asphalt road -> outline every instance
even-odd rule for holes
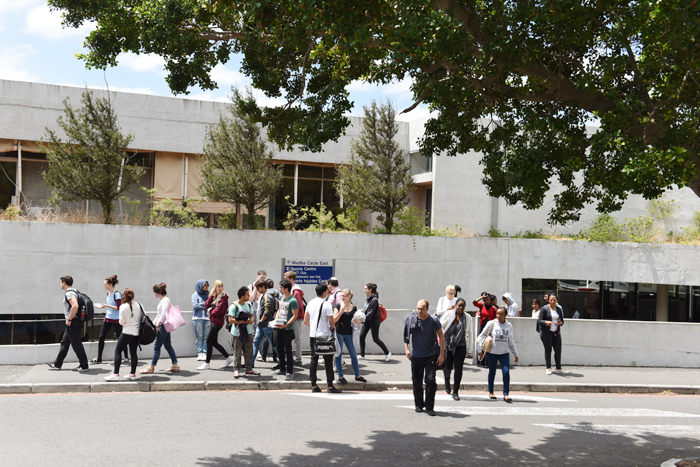
[[[506,465],[561,466],[658,466],[667,459],[700,455],[700,400],[697,396],[639,395],[511,394],[515,402],[489,401],[484,393],[464,393],[458,403],[441,391],[436,404],[437,417],[415,413],[410,392],[312,394],[308,391],[284,392],[267,391],[229,392],[199,392],[45,395],[0,396],[0,465],[7,466],[208,466],[270,466],[465,465],[502,466]]]

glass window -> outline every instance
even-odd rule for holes
[[[326,180],[335,180],[336,176],[336,172],[337,172],[335,167],[325,167],[323,170],[323,178]]]
[[[15,162],[0,162],[0,209],[5,209],[11,202],[11,198],[15,193],[15,184],[17,165]]]
[[[282,184],[281,189],[275,194],[273,205],[269,208],[273,218],[271,222],[276,229],[280,230],[284,229],[284,223],[286,219],[290,204],[293,204],[294,200],[294,180],[289,178],[284,178]]]
[[[305,165],[299,165],[299,178],[321,179],[323,172],[323,168],[321,167]],[[320,195],[320,186],[319,188],[319,197]]]
[[[295,164],[293,164],[287,163],[289,164],[284,164],[283,172],[283,176],[288,177],[292,177],[293,179],[295,172]]]

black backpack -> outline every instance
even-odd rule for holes
[[[143,309],[140,303],[139,304],[142,315],[141,321],[139,327],[139,345],[147,345],[152,343],[156,338],[157,332],[156,327],[150,318],[146,314]]]
[[[81,292],[76,289],[73,289],[76,293],[78,305],[78,310],[76,316],[79,320],[84,321],[88,321],[94,319],[94,306],[92,301],[89,296]]]

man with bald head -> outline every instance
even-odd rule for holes
[[[416,413],[425,411],[431,416],[435,416],[434,403],[437,386],[436,379],[436,369],[444,361],[444,337],[440,321],[431,317],[428,313],[429,304],[427,300],[421,300],[417,302],[416,312],[407,315],[404,321],[404,341],[406,357],[411,361],[412,380],[415,406]],[[425,382],[425,399],[423,389],[423,378]],[[409,351],[409,343],[413,344]],[[440,343],[438,347],[438,336]]]

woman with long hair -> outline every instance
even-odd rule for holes
[[[360,358],[365,359],[365,347],[366,335],[371,331],[373,341],[381,348],[385,355],[385,361],[390,361],[392,355],[379,337],[379,328],[381,323],[378,296],[377,285],[373,283],[367,283],[363,289],[367,297],[365,305],[365,319],[360,336]]]
[[[224,326],[225,318],[228,312],[229,302],[229,296],[224,290],[223,282],[217,279],[213,284],[209,297],[205,303],[205,307],[209,314],[210,323],[208,328],[209,332],[207,339],[207,346],[205,363],[196,368],[200,370],[210,369],[210,363],[213,351],[215,347],[226,359],[222,368],[228,367],[233,361],[233,356],[230,356],[222,345],[218,343],[218,333]]]
[[[464,361],[467,353],[467,334],[470,322],[469,315],[465,313],[466,302],[462,297],[456,300],[454,309],[446,312],[443,316],[445,324],[442,325],[445,341],[445,362],[444,369],[445,389],[448,394],[452,393],[453,400],[459,401],[460,399],[458,394],[462,378]],[[454,384],[452,387],[450,379],[451,374],[454,368]]]
[[[134,293],[132,289],[126,288],[123,294],[124,303],[120,306],[119,313],[119,322],[122,327],[122,331],[117,343],[114,354],[114,368],[113,373],[104,379],[108,381],[112,381],[119,380],[120,374],[119,374],[122,361],[121,354],[128,346],[131,354],[131,372],[123,378],[130,380],[136,380],[136,369],[138,362],[138,358],[137,351],[139,343],[139,329],[143,314],[143,308],[140,303],[134,301]]]
[[[538,321],[540,337],[543,344],[545,353],[546,372],[547,376],[552,374],[551,365],[551,358],[552,348],[554,351],[555,363],[557,372],[561,371],[561,351],[562,347],[561,332],[561,328],[564,323],[564,318],[562,309],[558,303],[557,292],[550,292],[548,298],[548,304],[540,309]]]
[[[333,318],[335,325],[339,347],[335,361],[335,365],[339,376],[338,383],[348,383],[343,374],[342,363],[342,354],[343,346],[346,347],[350,356],[356,382],[367,382],[360,374],[356,351],[353,342],[353,318],[358,308],[352,303],[353,293],[349,288],[342,291],[342,302],[335,305]]]
[[[155,297],[160,300],[157,306],[157,314],[154,323],[157,329],[157,333],[154,345],[154,351],[151,364],[140,372],[143,374],[150,374],[154,373],[156,365],[160,357],[161,347],[165,347],[171,360],[171,366],[166,372],[180,372],[176,354],[172,346],[170,333],[166,331],[164,324],[166,312],[172,305],[170,300],[167,296],[166,283],[161,283],[153,286],[153,292]]]
[[[122,296],[119,291],[115,290],[115,287],[118,283],[117,275],[112,275],[104,280],[104,286],[107,291],[106,303],[98,305],[100,309],[107,308],[106,314],[101,327],[98,342],[98,356],[92,360],[92,363],[102,363],[102,358],[106,337],[110,329],[114,329],[115,338],[118,340],[122,332],[122,326],[120,323],[120,309],[122,302]],[[128,350],[124,347],[124,362],[129,362]]]

